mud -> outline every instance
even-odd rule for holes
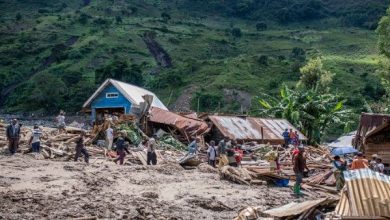
[[[120,166],[101,159],[92,159],[93,163],[89,165],[79,162],[67,162],[43,160],[37,160],[29,155],[18,154],[14,156],[0,155],[0,219],[67,219],[93,216],[102,219],[110,218],[115,219],[233,219],[239,211],[248,206],[262,206],[266,209],[283,205],[292,201],[302,201],[324,196],[314,193],[298,200],[291,195],[291,189],[266,186],[247,186],[235,184],[221,179],[217,173],[203,172],[199,169],[186,170],[176,164],[170,163],[154,166]]]

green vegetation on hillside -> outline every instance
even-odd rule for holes
[[[358,0],[337,1],[333,0],[294,0],[268,1],[240,0],[210,1],[192,0],[176,1],[136,0],[132,1],[102,0],[91,1],[85,0],[33,1],[1,1],[0,2],[0,70],[3,111],[29,111],[52,112],[62,109],[71,112],[79,111],[83,103],[105,77],[112,77],[144,86],[157,93],[165,103],[172,104],[187,88],[193,88],[191,107],[195,110],[238,113],[244,110],[253,114],[260,106],[254,101],[251,106],[245,107],[238,98],[227,98],[227,94],[246,93],[256,96],[260,94],[277,95],[283,83],[293,90],[300,77],[300,69],[311,57],[321,57],[323,68],[335,74],[330,90],[347,100],[345,105],[356,113],[366,110],[366,103],[376,103],[386,92],[377,73],[383,64],[383,59],[378,55],[376,27],[389,4],[389,0],[364,1]],[[150,52],[143,38],[145,33],[153,33],[156,41],[169,55],[172,60],[172,68],[165,68],[159,65]]]

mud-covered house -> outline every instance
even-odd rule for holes
[[[105,114],[133,115],[137,115],[141,112],[145,102],[147,101],[143,98],[147,96],[152,97],[151,106],[166,110],[168,109],[155,94],[147,90],[131,84],[112,79],[107,79],[92,95],[88,100],[84,103],[83,108],[85,112],[90,112],[92,121],[97,122],[103,119]]]

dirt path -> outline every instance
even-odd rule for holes
[[[100,218],[131,219],[233,219],[241,209],[251,205],[261,205],[265,208],[275,207],[296,200],[291,194],[290,189],[264,186],[246,186],[234,184],[220,179],[218,173],[203,173],[198,170],[185,170],[177,164],[165,164],[153,167],[139,166],[120,166],[108,161],[91,159],[93,163],[89,165],[73,162],[61,162],[45,160],[36,160],[30,155],[18,155],[10,156],[0,155],[0,216],[5,219],[65,219],[92,216]],[[322,197],[319,193],[299,200],[301,201],[316,197]]]

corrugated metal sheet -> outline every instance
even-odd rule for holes
[[[153,107],[152,107],[149,112],[149,121],[156,123],[164,124],[167,125],[172,126],[176,128],[182,133],[189,138],[193,136],[202,134],[208,131],[209,129],[207,123],[203,121],[185,117],[159,108]]]
[[[341,195],[340,200],[336,208],[336,213],[342,216],[363,217],[383,216],[390,217],[390,177],[386,175],[375,172],[369,169],[360,169],[358,170],[344,171],[346,183],[345,191]]]
[[[265,211],[263,212],[271,216],[280,218],[285,217],[295,216],[300,214],[314,207],[315,207],[328,200],[327,198],[321,198],[323,199],[311,200],[300,203],[293,202],[280,207]]]
[[[269,141],[283,141],[284,139],[282,135],[284,129],[292,129],[296,132],[298,130],[285,119],[268,119],[249,117],[225,116],[209,116],[209,118],[222,134],[227,137],[234,140],[252,140],[256,141],[260,140]],[[299,136],[301,140],[308,140],[302,133],[298,131]],[[263,128],[263,137],[261,132]]]

